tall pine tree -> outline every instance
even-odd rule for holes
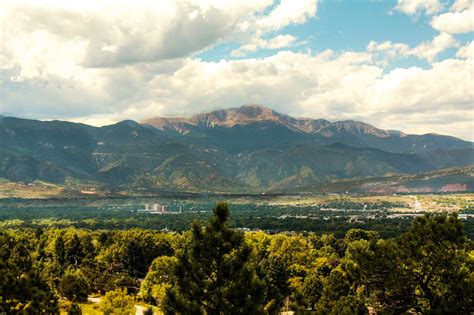
[[[264,287],[263,281],[258,278],[254,269],[249,262],[251,250],[245,242],[243,233],[229,229],[226,223],[229,217],[228,203],[222,202],[215,207],[213,215],[205,226],[196,222],[192,228],[192,235],[190,243],[186,245],[182,251],[177,254],[178,260],[175,270],[173,286],[168,290],[163,304],[163,308],[166,314],[256,314],[263,313]]]

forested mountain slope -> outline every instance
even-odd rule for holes
[[[140,124],[130,120],[107,126],[99,127],[61,121],[40,121],[0,116],[0,177],[11,181],[28,182],[39,180],[62,184],[69,182],[81,183],[89,187],[105,187],[114,191],[134,191],[157,192],[163,190],[231,192],[296,191],[316,191],[325,184],[347,179],[383,178],[398,175],[413,175],[448,168],[461,168],[474,164],[473,143],[450,137],[437,135],[406,135],[401,132],[382,130],[363,123],[350,121],[333,123],[323,120],[297,119],[260,106],[244,106],[237,108],[198,115],[188,119],[151,119]],[[474,189],[471,173],[463,173],[462,183],[451,175],[449,184],[462,184],[462,191]]]

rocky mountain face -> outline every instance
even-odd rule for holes
[[[334,122],[318,119],[293,118],[264,107],[252,105],[217,111],[188,118],[153,118],[142,122],[124,121],[110,126],[98,127],[60,121],[47,122],[0,116],[0,177],[13,181],[29,182],[41,180],[77,187],[99,188],[114,191],[141,193],[156,193],[162,191],[176,191],[249,192],[304,192],[333,191],[349,188],[336,183],[362,180],[367,181],[394,178],[402,179],[431,172],[442,174],[444,169],[458,169],[458,173],[451,171],[448,177],[437,176],[435,181],[422,183],[434,191],[442,191],[444,186],[461,190],[474,190],[474,181],[470,167],[474,162],[474,143],[451,137],[432,134],[424,135],[407,135],[401,132],[378,129],[365,123],[352,121]],[[363,186],[351,185],[350,190],[374,190],[365,181]],[[443,177],[443,185],[438,184]]]
[[[248,105],[237,108],[216,111],[187,118],[153,118],[142,121],[142,124],[152,126],[182,141],[189,142],[203,141],[220,147],[231,152],[237,152],[277,145],[289,145],[302,143],[329,144],[339,143],[355,147],[364,147],[375,148],[394,153],[416,153],[427,152],[437,149],[459,149],[472,148],[472,143],[452,137],[434,134],[416,135],[408,135],[400,131],[379,129],[366,123],[351,120],[345,121],[332,122],[322,119],[294,118],[274,111],[268,108],[257,105]]]

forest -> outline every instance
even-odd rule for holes
[[[410,195],[361,196],[353,195],[283,196],[225,196],[225,200],[232,204],[232,214],[227,223],[229,227],[249,231],[261,230],[273,234],[285,232],[332,234],[337,238],[343,238],[350,229],[364,229],[378,232],[383,239],[396,237],[409,229],[413,217],[432,212],[441,213],[458,213],[464,224],[464,231],[469,238],[474,238],[474,194],[425,194],[417,196],[426,208],[421,211],[414,209],[413,202],[414,197]],[[13,228],[47,229],[54,228],[75,228],[87,230],[123,230],[135,228],[150,230],[185,232],[194,221],[207,221],[212,214],[213,207],[222,200],[223,196],[165,197],[129,197],[120,198],[104,198],[94,197],[78,199],[56,199],[52,198],[38,199],[8,198],[0,199],[0,229]],[[168,212],[162,215],[158,215],[140,211],[146,204],[158,203],[166,206]]]
[[[474,309],[474,243],[465,233],[463,222],[454,215],[427,215],[415,218],[404,232],[390,238],[382,237],[378,231],[351,228],[340,237],[330,233],[268,233],[263,231],[243,232],[229,226],[232,213],[227,202],[218,202],[208,220],[193,222],[188,230],[180,232],[162,232],[150,229],[134,228],[126,230],[21,226],[1,229],[0,234],[0,314],[82,314],[88,297],[92,295],[101,296],[96,311],[105,314],[135,314],[135,303],[150,306],[144,313],[185,314],[276,314],[290,310],[298,314],[399,314],[403,313],[454,314],[470,314]]]

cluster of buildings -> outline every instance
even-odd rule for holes
[[[182,211],[181,207],[180,206],[179,212],[168,212],[165,204],[161,204],[157,203],[152,204],[146,203],[144,207],[144,209],[139,209],[138,212],[144,212],[152,214],[156,214],[175,213],[181,213]]]

